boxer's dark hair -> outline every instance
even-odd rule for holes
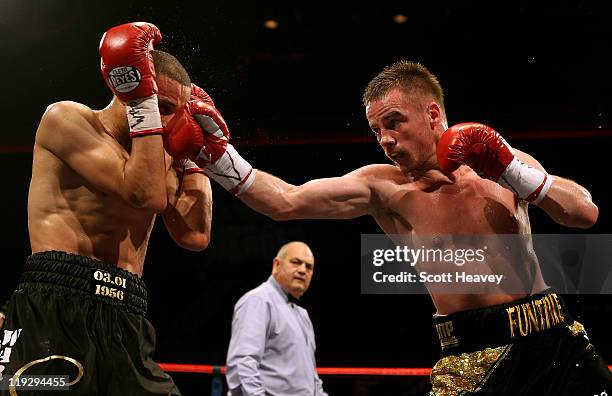
[[[186,86],[191,86],[191,81],[187,72],[180,62],[172,55],[166,52],[159,50],[153,50],[153,60],[156,74],[158,75],[162,74]]]
[[[381,99],[386,94],[395,88],[401,88],[410,93],[416,91],[421,94],[430,95],[440,106],[444,112],[444,96],[442,88],[436,76],[431,73],[426,67],[418,63],[404,60],[395,62],[391,65],[386,67],[376,76],[369,82],[363,93],[363,104],[366,106],[373,101]]]

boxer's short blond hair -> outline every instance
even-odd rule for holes
[[[385,68],[376,76],[370,81],[364,91],[362,99],[364,106],[368,106],[372,101],[379,100],[392,90],[396,88],[404,89],[409,94],[415,93],[425,97],[430,97],[439,104],[444,113],[444,95],[443,90],[436,76],[429,71],[426,67],[418,63],[404,60],[400,60]]]

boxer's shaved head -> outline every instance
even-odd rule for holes
[[[159,50],[153,50],[153,60],[156,74],[158,75],[162,74],[186,86],[191,86],[191,81],[187,72],[180,62],[172,55],[166,52]]]

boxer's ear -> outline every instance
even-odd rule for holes
[[[443,122],[442,110],[437,102],[431,101],[426,107],[426,111],[429,123],[432,130],[436,128],[440,124]]]

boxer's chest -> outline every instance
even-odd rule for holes
[[[378,222],[386,233],[402,234],[412,232],[423,234],[480,234],[495,233],[510,234],[519,232],[520,227],[519,223],[521,216],[517,216],[517,205],[513,194],[496,183],[482,179],[474,174],[461,176],[452,184],[441,183],[428,186],[402,185],[389,185],[381,195],[387,209],[382,211],[375,216]]]

